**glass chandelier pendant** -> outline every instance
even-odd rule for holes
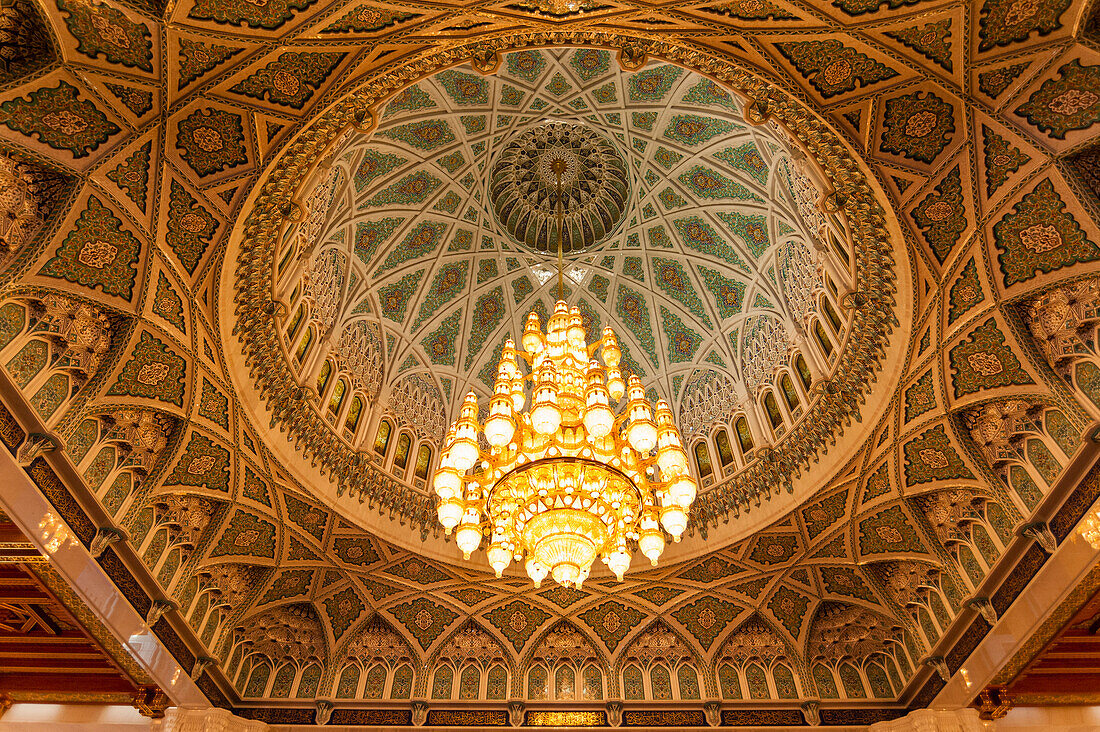
[[[620,367],[621,351],[613,330],[605,327],[601,340],[588,345],[579,310],[559,298],[544,334],[537,311],[529,314],[519,351],[511,339],[504,343],[494,389],[484,424],[479,427],[477,395],[470,391],[446,438],[432,486],[439,497],[438,518],[448,535],[455,530],[456,541],[466,560],[488,536],[487,560],[499,577],[513,560],[523,563],[536,588],[548,574],[562,586],[580,587],[598,556],[621,582],[635,549],[656,565],[665,547],[665,531],[677,542],[683,534],[697,490],[671,410],[662,399],[653,410],[636,375],[624,381]],[[565,161],[549,160],[556,178],[559,257],[559,295],[564,291],[561,277],[562,177]],[[482,433],[489,448],[481,449],[478,436]]]

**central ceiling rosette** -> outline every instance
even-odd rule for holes
[[[622,220],[628,203],[629,183],[626,163],[610,141],[580,123],[548,122],[523,131],[504,147],[493,166],[489,184],[489,196],[498,221],[515,240],[536,251],[554,253],[558,245],[554,207],[560,197],[564,214],[560,246],[564,253],[575,254],[601,243],[613,234]],[[559,161],[563,169],[558,192],[559,179],[552,168],[554,161]]]
[[[623,374],[639,377],[650,400],[666,399],[692,453],[692,468],[700,481],[704,521],[712,521],[761,492],[785,483],[838,425],[865,384],[877,352],[871,344],[885,337],[885,324],[856,331],[845,296],[860,289],[861,269],[889,267],[888,260],[868,258],[873,237],[862,238],[843,214],[820,205],[831,187],[820,165],[777,119],[762,122],[736,93],[683,66],[654,60],[636,69],[623,69],[601,48],[505,51],[495,72],[483,74],[469,64],[446,68],[405,87],[372,108],[374,127],[341,135],[298,198],[306,216],[283,231],[275,250],[275,294],[284,307],[274,321],[286,365],[306,391],[298,426],[309,423],[308,449],[331,458],[356,491],[397,496],[420,517],[431,510],[426,496],[446,424],[455,419],[467,391],[477,394],[484,419],[503,342],[518,339],[531,311],[545,323],[557,298],[554,158],[565,162],[565,299],[577,307],[591,342],[608,326],[620,336]]]

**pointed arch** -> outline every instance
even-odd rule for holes
[[[420,660],[414,649],[415,648],[401,632],[380,613],[374,612],[358,628],[352,631],[334,653],[335,659],[358,659],[361,663],[369,665],[373,661],[380,661],[394,667],[403,662],[419,664]]]
[[[474,650],[480,650],[486,669],[494,662],[504,663],[510,675],[516,671],[516,659],[514,653],[509,651],[507,643],[492,626],[488,626],[476,619],[470,617],[444,637],[428,660],[429,664],[442,657],[448,657],[466,660],[473,658]]]
[[[612,674],[609,662],[600,650],[600,646],[574,623],[563,619],[555,623],[541,633],[522,660],[520,665],[525,691],[530,685],[530,669],[541,666],[547,673],[547,698],[553,699],[558,669],[568,665],[573,671],[574,699],[583,695],[583,682],[585,669],[592,666],[598,668],[603,677],[603,693],[609,696]]]
[[[661,618],[656,618],[639,629],[622,647],[615,661],[617,670],[629,662],[648,664],[659,658],[671,663],[687,660],[697,663],[703,662],[703,656],[684,635]]]
[[[473,618],[467,620],[447,635],[437,648],[429,663],[439,658],[448,658],[459,661],[476,660],[486,667],[495,661],[508,663],[511,667],[513,656],[505,650],[504,643],[485,626]]]
[[[579,649],[575,652],[578,659],[582,653],[597,661],[605,672],[610,670],[609,660],[603,653],[599,641],[591,636],[579,625],[567,619],[561,619],[554,623],[537,635],[529,650],[521,660],[520,667],[524,668],[536,658],[558,658],[568,647],[568,643],[576,644]]]
[[[707,694],[714,694],[713,683],[707,678],[709,665],[693,644],[687,641],[683,635],[662,619],[658,618],[643,627],[621,650],[615,661],[615,672],[626,684],[625,669],[629,666],[637,666],[650,681],[648,687],[653,698],[680,699],[682,668],[690,668],[695,678],[695,689],[703,688]]]
[[[272,607],[243,618],[231,633],[227,633],[222,657],[231,659],[225,671],[230,678],[246,678],[254,685],[260,683],[251,681],[251,671],[259,665],[267,664],[270,673],[287,662],[293,662],[301,671],[315,663],[324,666],[330,659],[326,638],[316,611],[311,603],[298,602]],[[245,686],[240,686],[243,694]]]
[[[723,698],[757,698],[763,688],[768,688],[769,699],[773,687],[776,691],[776,698],[781,698],[792,685],[804,695],[811,686],[808,680],[809,671],[804,657],[788,639],[788,635],[780,630],[772,621],[757,612],[751,615],[735,628],[712,658],[711,676],[719,681]],[[748,676],[750,667],[759,668],[764,680],[763,686],[758,678]],[[784,669],[790,676],[789,682],[785,677]]]
[[[369,699],[404,698],[414,689],[415,675],[412,669],[422,667],[412,645],[381,615],[374,613],[356,628],[351,631],[334,656],[329,672],[339,679],[351,668],[359,669],[355,676],[362,679],[360,697]],[[336,692],[340,692],[339,681]]]
[[[815,675],[823,678],[827,670],[832,677],[838,692],[851,698],[864,698],[868,696],[866,680],[861,670],[870,659],[892,659],[896,653],[899,659],[904,656],[905,627],[895,619],[857,604],[828,601],[820,604],[811,620],[806,653],[807,660],[814,664]],[[863,688],[863,697],[858,696],[858,688]]]

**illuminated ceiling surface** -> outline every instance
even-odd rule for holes
[[[1087,150],[1100,118],[1100,64],[1080,2],[898,2],[741,0],[668,5],[610,2],[557,17],[524,3],[402,4],[182,0],[168,9],[144,3],[58,4],[46,8],[21,2],[3,11],[21,30],[0,76],[0,173],[9,192],[0,327],[2,438],[86,545],[103,525],[126,532],[99,560],[135,605],[170,598],[162,639],[186,668],[204,656],[197,683],[214,702],[272,722],[307,723],[330,712],[333,723],[405,724],[425,708],[430,724],[503,724],[512,699],[531,725],[545,712],[630,713],[638,725],[766,724],[863,724],[927,705],[1045,558],[1028,523],[1041,515],[1057,543],[1100,491],[1096,472],[1073,484],[1062,477],[1100,416],[1095,155]],[[537,168],[539,151],[557,145],[577,156],[565,284],[591,335],[611,325],[650,396],[670,402],[702,486],[687,538],[666,551],[660,567],[594,577],[578,592],[488,573],[482,557],[467,563],[437,528],[426,487],[442,436],[467,390],[486,403],[501,342],[521,335],[528,312],[548,313],[556,296],[555,254],[546,247],[548,190]],[[61,449],[29,437],[49,432]]]

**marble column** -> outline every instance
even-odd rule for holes
[[[163,719],[154,721],[151,730],[158,732],[265,732],[270,728],[266,723],[237,717],[227,710],[217,708],[195,709],[184,709],[177,707],[167,709]]]
[[[942,710],[924,709],[916,710],[899,719],[873,724],[868,728],[868,732],[983,732],[992,728],[995,723],[980,721],[977,709],[965,708],[957,710]]]

